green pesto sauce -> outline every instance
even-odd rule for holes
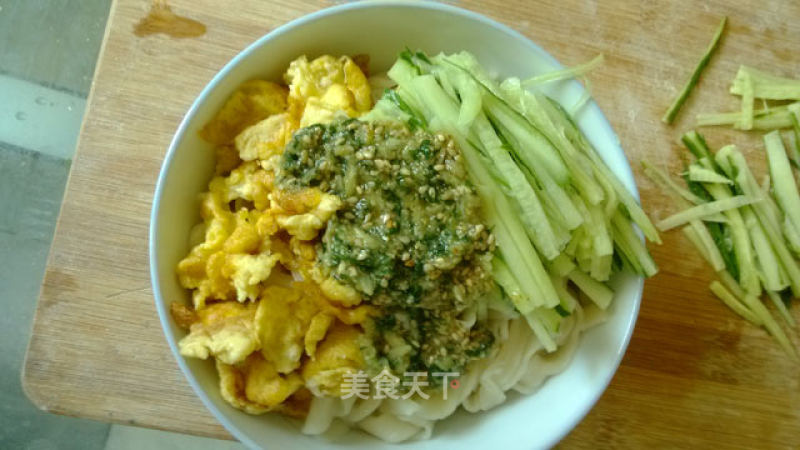
[[[341,198],[345,205],[329,222],[317,248],[318,262],[325,274],[359,291],[367,302],[378,307],[381,315],[367,325],[362,349],[370,372],[377,373],[388,365],[397,375],[409,371],[461,371],[470,360],[484,356],[493,343],[493,335],[480,325],[465,327],[458,319],[488,288],[491,282],[489,264],[494,245],[492,236],[480,219],[478,198],[470,185],[458,150],[449,138],[417,130],[412,132],[400,123],[373,123],[348,120],[325,125],[315,125],[299,130],[285,149],[278,172],[278,187],[289,190],[314,187]]]

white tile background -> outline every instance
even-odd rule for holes
[[[8,75],[0,75],[0,91],[3,95],[0,105],[0,140],[11,145],[62,159],[71,159],[86,103],[85,97],[45,87],[34,82],[22,80]]]

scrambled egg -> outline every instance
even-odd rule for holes
[[[205,140],[216,145],[216,170],[207,192],[201,195],[202,239],[176,267],[180,283],[192,292],[192,307],[174,303],[170,309],[177,324],[190,331],[178,344],[183,356],[215,359],[222,397],[231,405],[252,415],[275,411],[294,417],[304,417],[312,395],[339,395],[343,374],[359,370],[364,364],[358,343],[362,325],[373,312],[356,291],[331,279],[324,279],[315,267],[315,240],[342,204],[339,198],[312,188],[292,193],[275,190],[273,168],[296,129],[315,123],[326,123],[342,116],[357,117],[372,108],[371,89],[363,72],[349,57],[325,56],[309,61],[304,55],[291,63],[284,76],[287,86],[263,80],[250,80],[239,87],[199,133]]]
[[[285,145],[290,139],[293,131],[297,129],[297,121],[287,113],[273,115],[245,129],[234,140],[235,148],[241,160],[250,161],[258,159],[267,160],[273,156],[281,154]]]
[[[341,200],[337,196],[322,193],[320,197],[319,201],[310,211],[298,214],[292,214],[288,215],[278,214],[277,219],[278,225],[284,229],[291,235],[296,237],[301,240],[308,240],[313,239],[337,210],[341,208],[342,204]]]
[[[358,337],[360,333],[356,327],[337,323],[329,330],[325,339],[318,345],[315,358],[308,361],[302,369],[302,375],[306,382],[306,387],[317,395],[326,395],[341,396],[344,376],[349,373],[357,372],[364,364],[358,342]]]
[[[335,57],[326,55],[309,62],[307,58],[303,56],[291,62],[284,78],[289,86],[288,103],[289,111],[296,117],[302,117],[306,108],[311,104],[315,108],[335,110],[338,105],[340,110],[350,113],[354,112],[366,113],[372,106],[370,86],[363,72],[349,57]],[[312,124],[311,118],[306,118],[305,123]],[[331,86],[340,86],[331,91]],[[333,102],[330,106],[326,101]]]
[[[249,299],[254,299],[258,296],[259,285],[263,282],[267,280],[273,268],[280,258],[277,255],[266,252],[257,255],[243,254],[238,254],[230,255],[233,270],[232,281],[237,293],[237,301],[243,301]]]
[[[358,305],[361,301],[361,296],[354,288],[342,284],[332,278],[323,279],[320,283],[320,288],[325,295],[330,299],[346,307]],[[322,277],[318,275],[314,278],[318,280]]]
[[[283,86],[266,80],[252,80],[242,84],[231,96],[213,119],[204,126],[200,132],[201,137],[210,143],[221,145],[230,143],[243,129],[272,115],[285,111],[287,107],[287,89]]]
[[[259,302],[255,320],[255,324],[259,340],[263,345],[261,352],[265,359],[273,362],[278,372],[283,373],[289,373],[300,367],[300,360],[304,350],[303,341],[312,319],[318,310],[316,303],[313,299],[308,299],[305,293],[297,289],[288,288],[277,286],[270,286],[265,289]]]
[[[199,321],[191,325],[189,334],[178,343],[181,355],[205,359],[209,356],[213,356],[220,362],[227,364],[235,364],[241,362],[259,347],[259,343],[253,321],[256,312],[253,304],[242,304],[234,302],[223,302],[210,305],[198,312]]]

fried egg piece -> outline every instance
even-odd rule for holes
[[[264,288],[261,295],[255,317],[255,328],[261,347],[261,352],[265,359],[274,364],[279,373],[288,373],[298,368],[304,351],[304,338],[312,318],[319,310],[316,299],[298,289],[272,285]]]
[[[300,123],[300,128],[305,127],[315,124],[326,124],[334,121],[338,118],[347,117],[356,117],[360,114],[355,110],[355,100],[352,94],[343,84],[336,83],[327,88],[327,89],[322,97],[311,97],[307,99]]]
[[[187,257],[180,261],[177,268],[180,283],[184,288],[193,289],[193,303],[196,309],[202,309],[208,299],[225,300],[235,298],[241,301],[258,297],[256,286],[261,278],[268,276],[267,267],[255,267],[253,258],[245,255],[263,253],[268,250],[269,241],[265,239],[278,230],[276,219],[266,212],[269,205],[268,193],[272,188],[272,175],[254,162],[246,162],[232,171],[228,177],[216,177],[210,182],[209,189],[202,197],[201,212],[204,222],[205,235],[203,241],[192,249]],[[270,261],[269,256],[262,256],[259,261],[265,263]],[[231,212],[231,201],[234,207],[239,209],[235,212]]]
[[[364,73],[356,63],[350,58],[345,56],[341,58],[343,61],[343,67],[345,83],[348,89],[353,95],[355,103],[355,109],[362,113],[367,112],[371,109],[372,105],[371,88],[367,78]]]
[[[226,176],[243,162],[239,155],[239,153],[233,145],[225,144],[227,145],[220,145],[215,148],[215,175],[222,176]]]
[[[325,336],[335,319],[332,315],[321,311],[312,318],[304,338],[304,345],[306,354],[313,359],[315,356],[316,348],[318,344]]]
[[[201,196],[201,215],[205,224],[204,241],[192,248],[188,256],[179,262],[176,270],[178,275],[180,284],[184,287],[190,289],[195,289],[194,296],[194,305],[196,309],[203,308],[206,299],[214,289],[208,285],[207,265],[211,255],[220,250],[234,228],[235,220],[234,216],[224,207],[220,192],[208,191]]]
[[[179,302],[173,301],[170,305],[170,314],[174,322],[182,329],[189,330],[192,324],[200,320],[194,310]]]
[[[263,210],[269,207],[268,193],[273,189],[274,177],[273,172],[265,170],[255,161],[248,161],[231,171],[230,175],[224,178],[218,177],[212,180],[209,186],[211,192],[220,194],[225,203],[227,203],[238,199],[252,202],[256,210]]]
[[[251,211],[245,209],[241,209],[233,214],[234,219],[233,230],[228,236],[223,245],[221,250],[227,254],[246,253],[252,253],[257,252],[261,249],[262,243],[262,239],[259,233],[256,225],[261,213],[256,210]],[[232,274],[232,271],[228,271],[226,275]]]
[[[308,389],[316,395],[324,395],[341,396],[344,376],[350,373],[355,373],[363,367],[364,363],[358,341],[361,334],[357,327],[335,322],[328,331],[326,336],[317,346],[315,353],[315,358],[307,360],[304,364],[301,373]]]
[[[269,408],[248,400],[245,395],[245,383],[243,374],[237,368],[232,365],[226,364],[216,359],[216,367],[220,381],[220,391],[221,395],[226,402],[235,408],[250,414],[257,415],[263,414],[269,411]]]
[[[247,254],[237,254],[229,256],[229,263],[233,268],[232,282],[236,291],[238,301],[243,302],[247,300],[256,300],[260,292],[260,283],[268,279],[271,273],[273,268],[279,260],[279,256],[266,252],[255,255]]]
[[[303,116],[304,109],[311,97],[321,98],[332,84],[340,84],[346,87],[353,99],[354,109],[360,113],[368,111],[371,106],[371,98],[370,87],[366,78],[360,68],[347,55],[338,58],[328,55],[323,55],[309,62],[306,56],[302,56],[291,62],[284,76],[285,80],[289,86],[288,105],[290,114],[299,119]]]
[[[358,305],[361,301],[361,295],[353,287],[342,284],[332,278],[325,278],[319,285],[322,292],[327,298],[336,302],[346,307],[350,307]]]
[[[342,201],[336,196],[331,194],[321,193],[319,203],[309,211],[303,214],[287,215],[279,215],[277,218],[277,224],[291,235],[301,240],[310,240],[317,236],[318,232],[323,228],[336,211],[340,209],[343,205]]]
[[[182,356],[205,359],[213,355],[217,360],[227,364],[236,364],[244,361],[246,357],[259,348],[259,341],[253,323],[254,316],[256,309],[253,304],[243,304],[236,302],[219,302],[207,306],[197,312],[199,321],[191,325],[189,334],[179,341],[178,346]]]
[[[282,404],[287,398],[304,385],[302,378],[298,373],[292,372],[285,375],[279,374],[274,365],[270,362],[264,359],[260,353],[256,352],[247,358],[241,369],[244,376],[244,393],[247,400],[266,407],[272,409]]]
[[[333,307],[333,313],[338,320],[348,325],[355,325],[357,324],[362,325],[371,317],[375,316],[376,312],[375,308],[373,306],[363,304],[355,308],[339,308]]]
[[[229,98],[213,119],[206,124],[200,131],[200,136],[208,142],[219,145],[230,144],[238,134],[247,127],[260,121],[272,115],[284,112],[288,107],[287,97],[288,93],[286,88],[276,83],[263,80],[251,80],[242,84]]]
[[[281,214],[292,215],[305,213],[317,206],[320,202],[322,197],[322,193],[319,189],[313,188],[306,188],[292,192],[277,190],[271,193],[269,197],[276,212]]]
[[[310,391],[304,387],[301,387],[285,400],[277,409],[280,413],[290,417],[301,419],[306,417],[309,411],[312,398],[312,395]]]
[[[282,154],[285,146],[297,128],[297,124],[287,112],[273,115],[247,128],[235,137],[235,147],[241,160],[248,161],[257,160],[267,160],[273,156]]]
[[[288,416],[296,418],[304,418],[310,409],[311,393],[302,384],[302,380],[295,372],[289,377],[282,377],[272,368],[264,367],[265,362],[258,353],[254,353],[241,368],[216,361],[216,368],[219,376],[221,397],[230,405],[249,414],[258,415],[271,411],[277,411]],[[257,362],[251,362],[251,358],[258,358]],[[298,378],[301,384],[297,388]]]

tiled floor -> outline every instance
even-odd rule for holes
[[[20,371],[46,261],[108,13],[111,0],[0,0],[0,306],[4,312],[0,317],[0,448],[40,450],[59,449],[195,449],[239,449],[240,444],[96,422],[54,415],[37,410],[22,393],[20,382]]]

